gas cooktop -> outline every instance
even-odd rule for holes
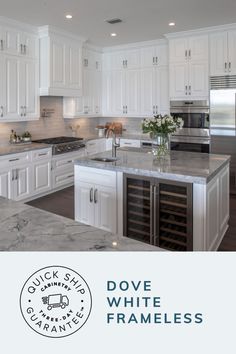
[[[85,144],[81,141],[83,141],[83,138],[61,136],[61,137],[50,138],[34,140],[33,142],[37,143],[41,143],[48,144],[52,145],[52,154],[55,155],[67,153],[79,150],[80,149],[85,147]]]
[[[72,142],[79,141],[83,140],[83,138],[71,137],[61,136],[59,137],[50,138],[40,139],[39,139],[32,141],[36,143],[53,144],[51,145],[58,144],[68,143]]]

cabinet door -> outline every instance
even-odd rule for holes
[[[16,30],[12,28],[4,28],[3,31],[3,37],[4,43],[3,48],[4,46],[4,52],[7,52],[5,53],[10,54],[17,55],[21,53],[20,48],[20,33]]]
[[[7,170],[1,170],[0,173],[0,196],[4,197],[8,199],[12,199],[13,198],[12,187],[12,173],[10,170],[6,169]]]
[[[188,59],[188,39],[186,38],[180,38],[176,39],[173,39],[169,41],[169,59],[170,63],[173,63],[182,62]]]
[[[116,222],[117,218],[116,197],[116,190],[113,188],[102,186],[95,186],[94,194],[95,216],[95,226],[108,232],[117,233],[117,227]]]
[[[210,74],[211,76],[216,75],[225,75],[227,72],[228,52],[227,54],[227,32],[221,32],[219,33],[211,34],[210,37]]]
[[[31,177],[32,179],[31,172],[31,168],[30,166],[26,166],[24,167],[20,167],[15,170],[16,176],[15,182],[14,185],[14,200],[21,200],[25,199],[31,195],[31,181],[32,183]]]
[[[21,44],[23,47],[24,48],[20,47],[20,51],[22,50],[24,54],[22,54],[26,57],[33,58],[35,58],[37,54],[37,39],[33,36],[29,34],[25,33],[20,33],[20,37],[19,42],[21,47]],[[21,55],[21,52],[20,53]]]
[[[0,58],[0,78],[1,76],[0,85],[0,121],[5,118],[4,117],[6,109],[6,73],[5,68],[6,70],[5,61],[5,57],[1,55]]]
[[[76,220],[85,224],[94,226],[94,200],[93,202],[94,194],[94,186],[88,183],[77,181],[75,189],[75,218]]]
[[[62,38],[61,42],[59,37],[57,38],[52,38],[51,41],[51,87],[58,88],[64,88],[66,85],[66,74],[65,70],[66,62],[65,64],[66,56],[66,47],[64,42]]]
[[[188,50],[188,59],[192,61],[201,61],[208,60],[208,36],[206,35],[200,35],[202,36],[197,36],[189,37]]]
[[[230,74],[236,74],[236,30],[234,31],[229,31],[228,34],[228,70]]]
[[[189,93],[191,96],[191,98],[199,98],[203,97],[207,98],[209,94],[208,85],[208,63],[206,62],[191,62],[189,65]]]
[[[130,50],[126,53],[124,54],[125,58],[126,61],[127,59],[127,64],[126,63],[125,67],[127,66],[127,69],[136,69],[140,68],[140,50]]]
[[[20,105],[20,74],[21,66],[20,59],[16,57],[12,56],[4,56],[4,65],[5,75],[6,75],[4,79],[5,83],[5,95],[4,114],[4,118],[9,119],[23,118],[23,105]]]
[[[39,116],[39,96],[38,87],[37,66],[36,62],[32,60],[28,60],[23,62],[24,68],[23,72],[24,76],[21,81],[21,86],[23,82],[25,82],[24,87],[24,93],[25,109],[24,113],[27,117],[34,118],[38,118]]]
[[[49,161],[42,161],[35,164],[33,166],[33,193],[36,194],[42,193],[47,191],[51,189],[51,162]]]
[[[112,87],[112,72],[110,71],[103,71],[102,76],[102,111],[103,115],[107,115],[112,114],[112,93],[111,95]]]
[[[140,89],[139,91],[140,85],[140,71],[138,70],[127,70],[126,74],[125,93],[125,99],[124,97],[126,108],[125,112],[130,116],[136,116],[140,114]]]
[[[160,45],[151,47],[146,47],[141,49],[141,66],[142,68],[147,67],[154,67],[162,65],[167,65],[168,63],[168,47],[165,43]]]
[[[178,63],[176,64],[171,64],[170,69],[170,81],[169,79],[170,87],[170,99],[176,99],[180,98],[187,99],[188,91],[188,64],[186,63]]]
[[[125,72],[120,70],[118,71],[116,70],[111,73],[112,80],[111,81],[111,102],[112,114],[124,115],[125,97]]]
[[[66,53],[67,53],[66,62],[66,72],[67,70],[66,77],[67,77],[66,84],[67,88],[74,89],[81,89],[82,85],[82,73],[81,69],[82,65],[81,60],[82,62],[82,57],[81,48],[72,42],[67,44]]]
[[[92,85],[93,91],[93,111],[96,115],[97,114],[101,113],[101,88],[102,86],[101,71],[97,70],[93,70],[93,87]]]
[[[141,76],[141,83],[140,90],[141,98],[140,96],[141,106],[140,113],[144,116],[148,116],[148,117],[152,116],[156,114],[156,109],[155,105],[156,105],[154,97],[155,79],[155,75],[154,70],[151,66],[151,68],[146,68],[142,69],[140,74]]]
[[[169,114],[170,110],[169,88],[169,71],[167,66],[162,66],[157,69],[158,75],[157,87],[159,92],[159,103],[157,103],[158,107],[158,113],[163,114],[161,115]]]

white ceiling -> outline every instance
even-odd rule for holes
[[[88,38],[91,43],[102,46],[108,46],[155,39],[160,38],[166,33],[224,24],[236,22],[236,0],[0,0],[1,15],[12,18],[16,20],[39,26],[44,25],[53,25]],[[114,25],[110,25],[104,22],[105,19],[113,18],[117,17],[123,19],[124,23]],[[65,14],[70,12],[73,16],[73,20],[65,20]],[[171,29],[168,25],[169,21],[174,21],[177,25]],[[116,32],[118,37],[110,38],[110,32]]]

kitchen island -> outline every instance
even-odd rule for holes
[[[67,251],[71,252],[76,251],[155,251],[161,250],[147,244],[144,249],[142,243],[131,240],[125,237],[121,237],[74,221],[27,205],[0,197],[0,251],[53,251],[62,252]]]
[[[161,160],[153,159],[152,155],[141,149],[129,148],[118,149],[116,161],[111,159],[106,163],[107,158],[111,158],[111,152],[82,158],[75,162],[75,214],[76,220],[133,239],[141,241],[145,244],[151,244],[165,249],[179,251],[216,251],[220,244],[228,228],[229,212],[229,156],[171,151],[171,155]]]

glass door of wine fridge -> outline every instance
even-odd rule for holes
[[[124,175],[124,235],[133,239],[169,250],[174,251],[192,251],[193,247],[192,216],[192,184],[168,181],[152,178],[129,175]]]

